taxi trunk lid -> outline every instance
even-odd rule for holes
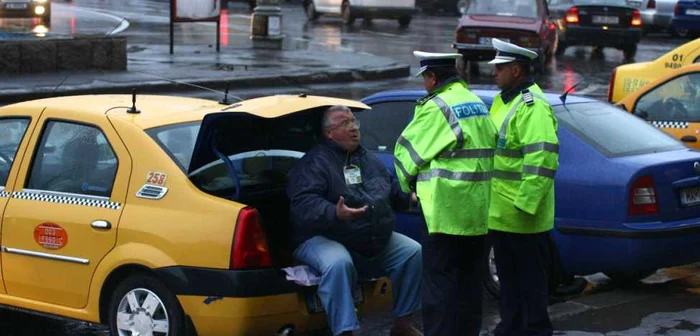
[[[194,148],[188,172],[190,174],[206,165],[219,159],[217,151],[227,156],[249,151],[271,149],[294,150],[305,152],[313,146],[320,133],[322,114],[327,108],[337,105],[343,105],[355,110],[370,109],[367,105],[353,100],[316,96],[303,95],[279,95],[248,100],[229,106],[221,111],[208,114],[203,118]],[[279,136],[284,130],[286,138]]]

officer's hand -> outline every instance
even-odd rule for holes
[[[336,206],[336,214],[337,218],[344,221],[353,219],[361,216],[365,214],[365,213],[368,208],[367,206],[360,208],[351,208],[346,206],[345,203],[344,198],[341,196]]]
[[[417,194],[414,192],[412,192],[411,195],[410,200],[415,203],[419,202],[418,201]]]

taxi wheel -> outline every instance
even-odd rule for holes
[[[109,327],[112,335],[119,336],[145,335],[164,336],[179,336],[185,334],[185,319],[184,312],[177,299],[164,285],[152,276],[145,274],[135,274],[125,279],[116,287],[110,300],[109,309]]]

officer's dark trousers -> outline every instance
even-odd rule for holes
[[[482,288],[481,283],[484,253],[485,236],[477,236],[429,235],[425,233],[422,244],[423,266],[423,281],[422,310],[425,336],[478,336],[480,331],[482,322]]]
[[[500,285],[500,311],[501,321],[494,331],[495,336],[550,336],[554,331],[547,311],[548,301],[548,273],[550,261],[549,240],[549,233],[529,234],[516,234],[491,230],[489,238],[493,244]]]

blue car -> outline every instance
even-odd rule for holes
[[[700,2],[693,0],[680,0],[676,5],[673,18],[671,24],[672,32],[683,37],[690,35],[697,35],[700,31]]]
[[[559,120],[560,156],[560,167],[555,179],[556,205],[555,228],[552,232],[553,270],[552,287],[570,281],[574,276],[604,272],[615,281],[625,282],[643,278],[660,268],[689,264],[700,260],[700,154],[638,118],[608,103],[577,96],[569,96],[564,105],[558,95],[546,94]],[[400,133],[413,117],[416,100],[426,95],[422,90],[385,91],[362,99],[374,109],[356,114],[361,121],[364,146],[375,153],[390,170],[394,173],[393,157],[394,144]],[[396,230],[420,241],[423,228],[419,210],[398,214]],[[489,270],[484,279],[484,287],[494,295],[498,296],[498,278],[492,254],[485,261]],[[498,92],[491,90],[473,90],[489,107]]]

